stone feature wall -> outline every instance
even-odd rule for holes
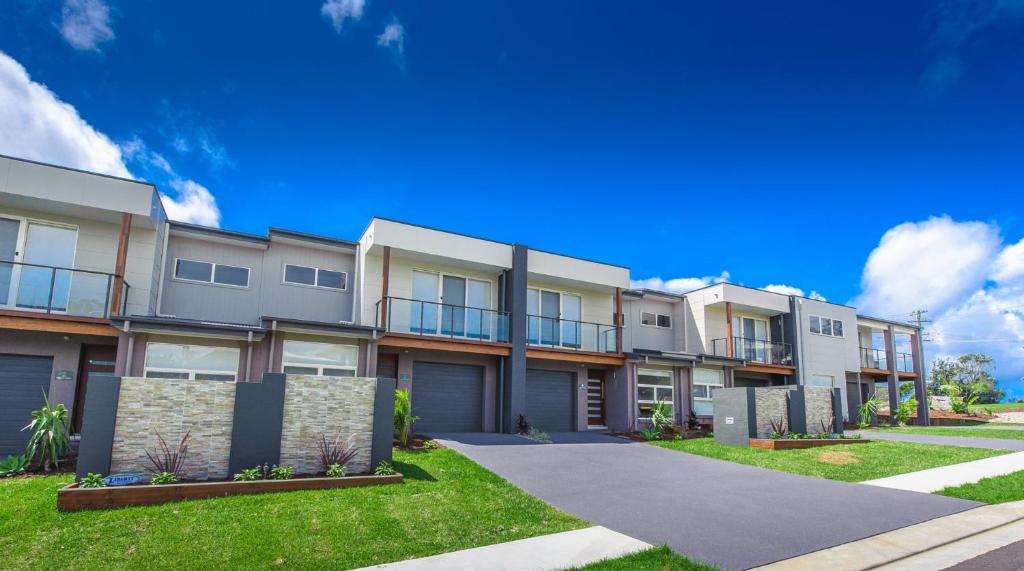
[[[299,375],[289,375],[286,380],[281,448],[281,465],[293,466],[298,474],[315,474],[322,471],[317,446],[322,433],[331,441],[338,434],[343,439],[356,434],[354,443],[359,451],[348,467],[349,474],[371,472],[371,455],[376,378],[322,377]]]
[[[778,423],[781,418],[787,429],[789,428],[788,399],[787,389],[781,388],[754,388],[756,428],[756,436],[768,436],[773,432],[772,421]]]
[[[184,473],[185,478],[198,480],[227,478],[235,397],[235,383],[216,381],[153,379],[125,377],[121,379],[111,457],[111,473],[129,472],[144,474],[150,464],[144,451],[148,450],[155,456],[158,450],[158,432],[164,439],[173,451],[185,433],[191,431]]]
[[[833,400],[833,390],[828,388],[820,387],[812,387],[804,386],[805,402],[805,412],[807,433],[814,434],[822,432],[822,422],[827,428],[834,415]],[[838,419],[841,425],[842,419]]]

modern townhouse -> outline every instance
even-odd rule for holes
[[[42,407],[44,391],[52,401],[64,403],[71,411],[72,430],[81,431],[85,390],[91,376],[113,374],[119,333],[111,326],[111,318],[126,314],[151,312],[155,308],[159,269],[155,253],[162,247],[166,217],[155,188],[149,184],[0,156],[0,456],[23,451],[28,435],[20,429],[28,423],[30,411]]]
[[[876,382],[887,386],[891,407],[895,407],[899,383],[914,382],[919,404],[918,413],[927,419],[919,328],[910,325],[858,316],[854,307],[725,283],[720,283],[680,295],[648,290],[633,290],[625,292],[625,344],[628,360],[624,377],[629,380],[613,399],[617,406],[611,426],[619,430],[631,429],[648,418],[655,401],[671,403],[678,423],[683,423],[692,410],[702,423],[710,423],[713,412],[712,393],[716,387],[754,387],[803,385],[841,389],[845,421],[856,421],[857,406],[875,392]]]
[[[363,324],[382,328],[376,374],[396,377],[400,388],[410,389],[418,430],[430,432],[515,431],[519,415],[524,415],[535,427],[551,432],[605,427],[606,385],[625,361],[621,349],[621,293],[629,284],[629,269],[504,243],[375,217],[360,237],[360,304]]]

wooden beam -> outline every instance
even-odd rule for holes
[[[733,327],[732,302],[726,302],[726,345],[727,357],[732,358],[734,353],[733,340]]]
[[[918,377],[917,373],[913,372],[898,372],[898,377],[901,378],[916,378]]]
[[[128,213],[122,213],[122,217],[121,226],[118,238],[118,246],[116,254],[113,287],[110,315],[120,315],[120,309],[122,301],[122,295],[126,263],[130,234],[130,230],[132,219],[132,214]]]
[[[388,327],[389,284],[390,264],[391,250],[390,246],[384,246],[383,254],[382,275],[381,311],[380,313],[381,319],[380,327],[387,329]]]
[[[879,369],[871,368],[861,368],[861,373],[864,374],[882,376],[888,377],[890,373],[888,370]]]
[[[414,335],[388,334],[379,340],[378,345],[382,347],[392,347],[459,352],[490,355],[507,356],[511,355],[511,346],[504,344],[466,340],[459,340],[428,338]]]
[[[622,288],[617,287],[615,293],[615,322],[617,326],[616,333],[616,350],[620,352],[623,351],[623,328],[624,322],[622,310],[623,308],[623,297]]]
[[[117,337],[120,333],[108,323],[89,321],[75,321],[63,319],[51,319],[39,317],[0,315],[0,329],[5,329],[66,334],[91,335],[109,337]]]
[[[612,365],[621,366],[625,364],[625,357],[622,355],[565,350],[546,348],[532,347],[534,348],[527,348],[526,356],[527,358],[589,364],[594,365]]]
[[[795,371],[795,367],[778,365],[758,364],[749,364],[742,367],[736,367],[736,371],[746,372],[767,373],[773,374],[792,375]]]

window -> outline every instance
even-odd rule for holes
[[[148,343],[146,351],[144,376],[148,378],[236,381],[240,353],[239,348],[193,345],[185,345],[165,343]]]
[[[830,375],[813,374],[806,385],[813,387],[835,388],[834,381],[835,377]]]
[[[650,419],[651,411],[656,402],[662,402],[667,404],[670,418],[674,416],[672,371],[645,369],[639,369],[637,375],[637,392],[638,414],[640,419]]]
[[[250,268],[182,259],[176,259],[175,265],[174,278],[180,280],[208,283],[247,288],[249,284]]]
[[[582,299],[579,295],[536,288],[527,288],[528,343],[555,347],[559,346],[577,348],[581,347],[582,325]]]
[[[819,334],[829,336],[840,337],[844,337],[844,329],[842,321],[825,317],[813,316],[810,316],[810,329],[811,333]]]
[[[347,274],[342,272],[312,267],[308,267],[290,264],[285,264],[284,275],[284,282],[288,284],[297,285],[303,285],[323,288],[344,290],[347,286]]]
[[[693,409],[696,414],[702,416],[709,416],[713,414],[713,405],[712,398],[714,389],[720,388],[724,385],[723,378],[723,371],[712,369],[693,368]]]
[[[446,336],[488,340],[501,330],[492,330],[500,325],[497,314],[489,309],[492,305],[491,282],[467,277],[413,269],[412,284],[412,299],[409,303],[410,324],[412,333],[441,334]]]
[[[282,371],[287,374],[298,374],[322,376],[334,376],[351,377],[355,376],[358,356],[358,346],[352,345],[286,340],[283,348]]]
[[[671,316],[667,315],[650,312],[641,312],[641,325],[663,328],[671,328]]]

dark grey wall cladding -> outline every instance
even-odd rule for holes
[[[715,390],[713,398],[713,428],[715,441],[720,444],[725,444],[743,446],[749,446],[749,437],[756,431],[754,407],[754,388],[738,387],[736,388],[724,388]]]
[[[371,468],[375,468],[383,460],[392,462],[392,453],[394,429],[394,395],[396,387],[396,380],[391,378],[378,378],[375,395],[373,417],[373,430],[371,456]]]
[[[76,477],[79,480],[88,473],[109,475],[116,417],[121,381],[121,377],[94,376],[87,385],[82,433],[77,464]]]
[[[229,458],[229,476],[238,473],[243,469],[266,463],[273,465],[279,463],[280,459],[285,389],[285,375],[278,373],[265,373],[261,383],[237,383],[236,387],[231,446]]]
[[[510,330],[511,354],[506,361],[502,416],[504,424],[503,431],[509,433],[517,432],[516,424],[519,414],[526,414],[526,355],[527,321],[526,303],[527,291],[527,264],[528,248],[522,245],[513,245],[513,266],[506,286],[507,308],[510,312]]]
[[[838,388],[834,388],[832,395],[833,413],[834,421],[833,432],[838,433],[844,433],[843,416],[842,391]]]

